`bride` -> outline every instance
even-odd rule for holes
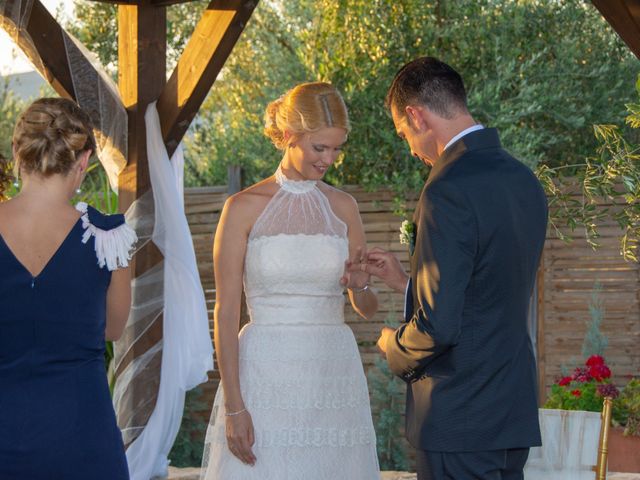
[[[215,312],[215,346],[221,381],[215,400],[205,443],[202,478],[208,480],[336,480],[379,480],[379,472],[367,385],[354,335],[344,321],[344,286],[353,307],[362,317],[369,318],[377,311],[377,298],[368,285],[369,275],[363,272],[348,273],[345,266],[365,256],[365,237],[356,201],[349,195],[320,181],[340,154],[350,128],[345,103],[335,88],[328,83],[306,83],[298,85],[267,107],[265,133],[285,155],[274,175],[229,198],[223,209],[214,242],[214,264],[217,293]],[[251,320],[238,334],[243,284]]]

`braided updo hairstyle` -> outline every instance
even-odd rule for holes
[[[348,132],[350,127],[347,109],[343,99],[339,92],[330,83],[315,82],[300,84],[290,90],[278,99],[269,103],[266,109],[264,133],[279,150],[286,149],[288,140],[285,140],[285,130],[294,135],[315,132],[323,128],[331,127],[342,128]]]
[[[96,145],[90,118],[77,104],[70,100],[61,98],[43,98],[37,100],[28,107],[19,117],[14,130],[13,139],[14,156],[16,177],[21,173],[36,173],[44,177],[48,177],[55,174],[67,174],[76,162],[77,154],[89,150],[95,153]]]

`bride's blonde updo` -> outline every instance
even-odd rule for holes
[[[61,98],[42,98],[31,104],[19,117],[15,127],[12,141],[14,152],[15,169],[16,175],[23,173],[36,173],[45,177],[55,174],[67,174],[76,162],[76,154],[89,150],[95,152],[96,146],[90,118],[77,104],[70,100]]]
[[[347,109],[343,99],[339,92],[330,83],[315,82],[300,84],[291,89],[278,99],[268,104],[265,115],[265,124],[264,133],[278,149],[285,149],[289,140],[285,140],[285,130],[294,135],[315,132],[323,128],[331,127],[342,128],[348,132],[350,127]]]

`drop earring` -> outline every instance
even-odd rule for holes
[[[83,166],[79,166],[78,171],[79,169],[80,177],[81,175],[80,181],[77,188],[76,187],[75,193],[79,195],[80,194],[82,193],[82,189],[81,186],[83,181],[85,177],[85,173],[83,168],[81,167]]]

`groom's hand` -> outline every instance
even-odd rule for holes
[[[380,279],[388,286],[399,293],[404,293],[409,278],[397,257],[392,253],[377,247],[370,250],[366,255],[366,263],[352,264],[351,269],[364,271]]]
[[[388,341],[390,341],[395,333],[394,329],[387,327],[383,327],[379,338],[377,342],[377,346],[382,356],[386,358],[387,348]]]

